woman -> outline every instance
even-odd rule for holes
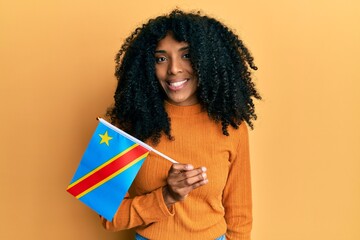
[[[246,123],[252,128],[252,120],[256,119],[253,98],[261,99],[251,78],[250,68],[256,70],[252,56],[242,42],[231,30],[215,19],[196,13],[186,13],[175,9],[169,15],[157,17],[136,30],[126,40],[116,56],[118,85],[115,94],[115,105],[107,111],[114,124],[136,137],[154,146],[159,150],[180,163],[175,165],[154,154],[148,156],[116,214],[112,222],[102,219],[105,228],[113,231],[132,228],[136,230],[136,239],[202,239],[250,239],[252,220],[252,211],[248,136]]]

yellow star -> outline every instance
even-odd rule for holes
[[[103,134],[99,134],[100,138],[101,136],[101,140],[100,144],[105,143],[108,147],[109,145],[109,141],[113,138],[109,136],[108,137],[108,133],[107,131]]]

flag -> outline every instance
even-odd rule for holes
[[[103,217],[110,221],[112,220],[125,195],[150,151],[152,148],[122,131],[104,120],[100,119],[99,123],[82,158],[73,178],[68,186],[67,191]]]

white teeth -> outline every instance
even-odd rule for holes
[[[171,86],[178,87],[185,83],[187,80],[185,80],[183,81],[171,83],[170,84]]]

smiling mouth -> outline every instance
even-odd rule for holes
[[[190,79],[185,79],[185,80],[174,82],[167,82],[168,84],[169,89],[174,90],[178,90],[184,87],[185,83]]]

